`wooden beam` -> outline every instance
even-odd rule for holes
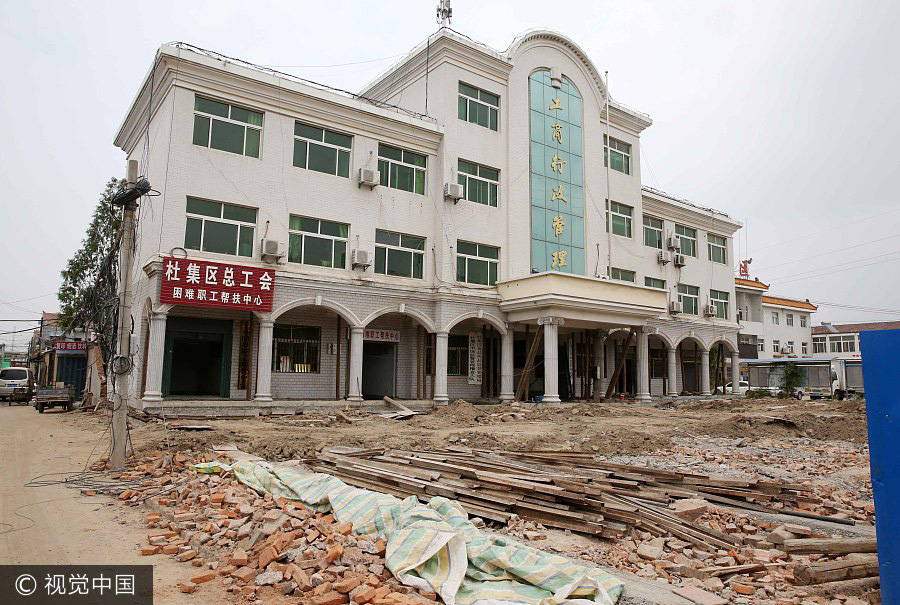
[[[625,360],[627,353],[627,349],[632,339],[636,333],[636,328],[632,327],[629,331],[628,335],[625,340],[623,348],[623,353],[618,361],[616,368],[610,380],[605,396],[608,400],[612,395],[614,388],[619,376],[623,369],[625,364]]]
[[[791,554],[826,554],[877,553],[877,543],[875,537],[867,538],[842,538],[823,538],[791,539],[785,540],[781,550]]]
[[[539,346],[542,342],[543,338],[543,331],[539,330],[535,335],[527,354],[524,370],[515,394],[515,401],[524,401],[523,394],[527,397],[527,392],[530,375]]]
[[[797,585],[809,585],[877,576],[879,575],[879,569],[877,556],[871,555],[863,555],[843,560],[802,564],[795,567],[793,573]]]

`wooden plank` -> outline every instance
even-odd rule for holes
[[[877,556],[861,556],[838,561],[821,562],[797,565],[793,571],[796,585],[810,585],[836,581],[840,581],[870,577],[879,576],[879,568]]]
[[[877,553],[877,542],[875,537],[867,538],[817,538],[791,539],[785,540],[780,549],[791,554],[831,554],[868,553]]]

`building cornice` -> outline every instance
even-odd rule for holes
[[[643,208],[644,212],[657,215],[661,218],[683,223],[687,225],[699,227],[709,232],[720,233],[731,237],[742,225],[739,221],[732,219],[727,215],[711,209],[705,209],[686,204],[674,199],[643,190],[642,194]]]

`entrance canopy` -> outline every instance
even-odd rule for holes
[[[567,326],[589,328],[643,325],[649,320],[666,313],[667,293],[661,290],[625,283],[555,272],[543,272],[520,278],[496,283],[501,298],[500,309],[508,314],[509,322],[535,323],[540,317],[550,316],[564,318]]]

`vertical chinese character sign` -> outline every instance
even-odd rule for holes
[[[560,88],[552,87],[549,71],[536,71],[529,79],[530,119],[531,236],[531,267],[538,271],[557,271],[583,275],[585,271],[582,113],[582,101],[577,89],[564,78]]]

